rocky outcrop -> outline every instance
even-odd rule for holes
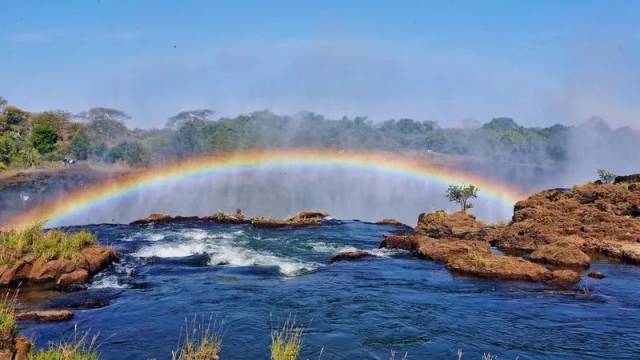
[[[586,255],[593,252],[640,264],[640,219],[637,214],[640,207],[640,184],[636,175],[620,178],[618,184],[589,184],[578,186],[566,191],[560,191],[556,189],[540,192],[516,204],[511,224],[498,227],[489,233],[486,238],[499,248],[530,251],[533,259],[559,265],[587,267],[590,261]]]
[[[568,189],[553,189],[540,192],[516,204],[511,224],[487,226],[462,211],[449,214],[442,211],[420,214],[414,235],[403,236],[395,235],[386,235],[380,246],[415,251],[420,257],[445,262],[449,270],[478,276],[514,280],[540,281],[551,285],[566,286],[580,281],[580,271],[589,268],[591,261],[590,254],[597,253],[640,264],[640,174],[616,178],[616,184],[600,184],[592,183]],[[504,251],[507,255],[490,252],[490,244]],[[525,254],[520,257],[507,254]],[[591,273],[597,279],[600,273]]]
[[[324,219],[330,216],[329,213],[324,212],[320,211],[301,211],[285,219],[285,221],[294,223],[308,221],[315,221],[320,222]]]
[[[406,225],[399,221],[395,219],[391,218],[384,218],[376,222],[377,225],[385,225],[402,226],[406,226]]]
[[[463,212],[446,213],[445,211],[440,210],[433,212],[420,214],[417,225],[415,229],[416,233],[435,238],[452,237],[462,239],[474,239],[480,234],[485,227],[485,225],[477,220],[473,215]]]
[[[102,270],[118,259],[112,248],[95,245],[91,245],[82,249],[77,259],[73,260],[67,259],[49,259],[43,256],[36,258],[32,255],[27,255],[14,261],[12,265],[4,265],[0,266],[0,285],[14,285],[20,283],[50,283],[65,286],[81,284],[85,283],[89,280],[90,276]]]
[[[330,261],[331,262],[350,260],[356,260],[361,259],[367,257],[372,257],[376,256],[366,251],[346,251],[340,253],[333,257]]]
[[[213,222],[221,224],[249,224],[259,228],[303,227],[306,226],[314,226],[321,225],[324,218],[330,215],[324,212],[312,211],[303,211],[284,219],[271,218],[258,216],[257,217],[247,218],[239,208],[235,214],[227,214],[220,212],[214,213],[213,215],[201,217],[195,216],[173,216],[162,214],[152,214],[142,219],[137,220],[131,223],[136,225],[155,224],[163,224],[176,223],[190,221],[198,221]]]
[[[164,214],[159,214],[153,213],[155,214],[151,214],[145,218],[134,221],[130,224],[138,225],[151,224],[176,223],[181,222],[202,220],[203,218],[196,216],[172,216]]]
[[[19,313],[15,316],[19,320],[29,320],[44,321],[48,322],[53,321],[63,321],[71,319],[73,315],[72,311],[68,310],[41,310],[37,311],[32,311]]]

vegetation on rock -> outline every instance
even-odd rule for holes
[[[18,230],[11,230],[6,232],[0,233],[0,264],[5,264],[10,265],[17,259],[28,254],[32,254],[35,258],[44,257],[47,259],[60,259],[77,260],[82,249],[89,245],[95,244],[96,240],[95,236],[89,232],[83,231],[69,233],[58,230],[52,230],[44,231],[42,223],[37,223]]]

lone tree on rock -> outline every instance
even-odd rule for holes
[[[450,185],[447,190],[446,196],[450,201],[458,203],[461,207],[461,211],[466,213],[467,210],[473,208],[474,205],[469,200],[477,198],[478,191],[479,189],[474,185],[468,185],[462,184],[460,185]]]
[[[604,169],[600,169],[596,171],[598,172],[597,173],[600,181],[604,184],[608,184],[612,183],[615,179],[616,175],[609,171]]]

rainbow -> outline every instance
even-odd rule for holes
[[[198,176],[223,175],[232,171],[247,169],[257,169],[287,166],[333,166],[373,171],[444,184],[459,183],[471,183],[479,187],[481,196],[493,198],[510,206],[527,195],[522,190],[492,178],[456,168],[441,160],[437,161],[437,155],[432,155],[428,158],[375,151],[359,151],[319,148],[296,148],[292,149],[273,149],[249,150],[194,157],[133,173],[124,177],[95,184],[77,191],[70,193],[10,218],[4,225],[5,229],[22,227],[36,221],[54,222],[92,207],[126,195],[168,182],[184,180]]]

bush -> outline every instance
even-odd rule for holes
[[[48,125],[42,124],[38,124],[33,127],[31,133],[31,142],[34,148],[41,154],[47,154],[53,151],[58,140],[58,136],[55,130]]]
[[[11,125],[19,125],[27,121],[29,117],[29,113],[18,108],[14,106],[8,106],[4,107],[3,113],[7,123]]]

